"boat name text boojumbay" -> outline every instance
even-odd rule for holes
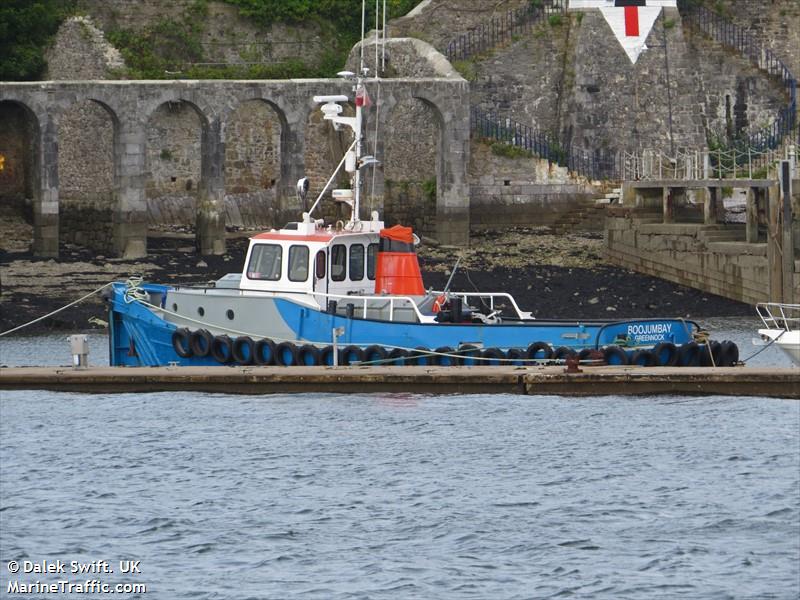
[[[650,323],[648,324],[642,324],[628,325],[627,330],[628,336],[632,336],[637,341],[659,341],[664,340],[666,335],[671,333],[672,324],[658,323]]]

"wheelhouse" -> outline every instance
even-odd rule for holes
[[[314,295],[321,306],[326,306],[325,295],[370,295],[375,293],[375,287],[379,242],[379,234],[373,231],[361,232],[339,231],[317,228],[309,232],[307,228],[297,227],[258,234],[251,239],[239,286],[241,290],[307,294]]]

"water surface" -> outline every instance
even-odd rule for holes
[[[141,560],[141,576],[104,575],[101,579],[147,583],[146,598],[482,598],[798,598],[800,581],[800,404],[793,401],[747,398],[558,398],[554,397],[369,395],[235,396],[184,393],[88,395],[42,392],[3,392],[0,403],[0,582],[6,583],[8,560]]]

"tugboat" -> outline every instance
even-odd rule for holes
[[[351,189],[332,190],[332,198],[350,208],[349,220],[330,225],[313,216],[328,187],[297,222],[251,237],[242,272],[224,276],[210,287],[187,287],[132,281],[114,283],[109,294],[110,364],[117,366],[196,365],[273,365],[432,364],[442,365],[523,364],[565,360],[571,357],[610,364],[695,365],[705,362],[722,365],[735,363],[739,352],[731,342],[698,345],[696,339],[704,339],[696,322],[676,318],[605,321],[554,321],[533,319],[509,294],[500,292],[460,292],[425,290],[415,250],[419,240],[409,227],[385,227],[376,211],[368,221],[359,218],[362,171],[378,161],[362,154],[362,117],[364,89],[364,70],[354,78],[355,117],[342,116],[346,95],[315,96],[325,119],[338,128],[351,128],[355,138],[333,175],[343,167],[351,178]],[[308,180],[298,181],[298,193],[305,202]]]

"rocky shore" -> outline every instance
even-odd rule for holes
[[[604,262],[602,237],[598,234],[553,235],[546,229],[521,228],[509,231],[490,231],[475,235],[469,249],[440,246],[433,240],[424,240],[418,249],[426,287],[444,288],[457,259],[462,258],[450,289],[468,291],[507,291],[513,295],[522,309],[531,311],[536,318],[599,319],[630,317],[677,316],[701,320],[705,317],[754,315],[751,306],[608,265]],[[76,246],[63,244],[59,260],[35,258],[28,249],[29,232],[23,222],[14,224],[5,219],[0,250],[0,331],[5,331],[51,312],[111,282],[138,275],[150,281],[178,284],[204,284],[241,269],[248,242],[247,232],[230,232],[227,253],[222,256],[202,257],[196,254],[191,233],[175,231],[157,233],[149,239],[149,255],[145,260],[131,261],[106,257]],[[107,318],[102,298],[97,293],[80,304],[20,331],[20,335],[56,331],[71,332],[104,327]]]

